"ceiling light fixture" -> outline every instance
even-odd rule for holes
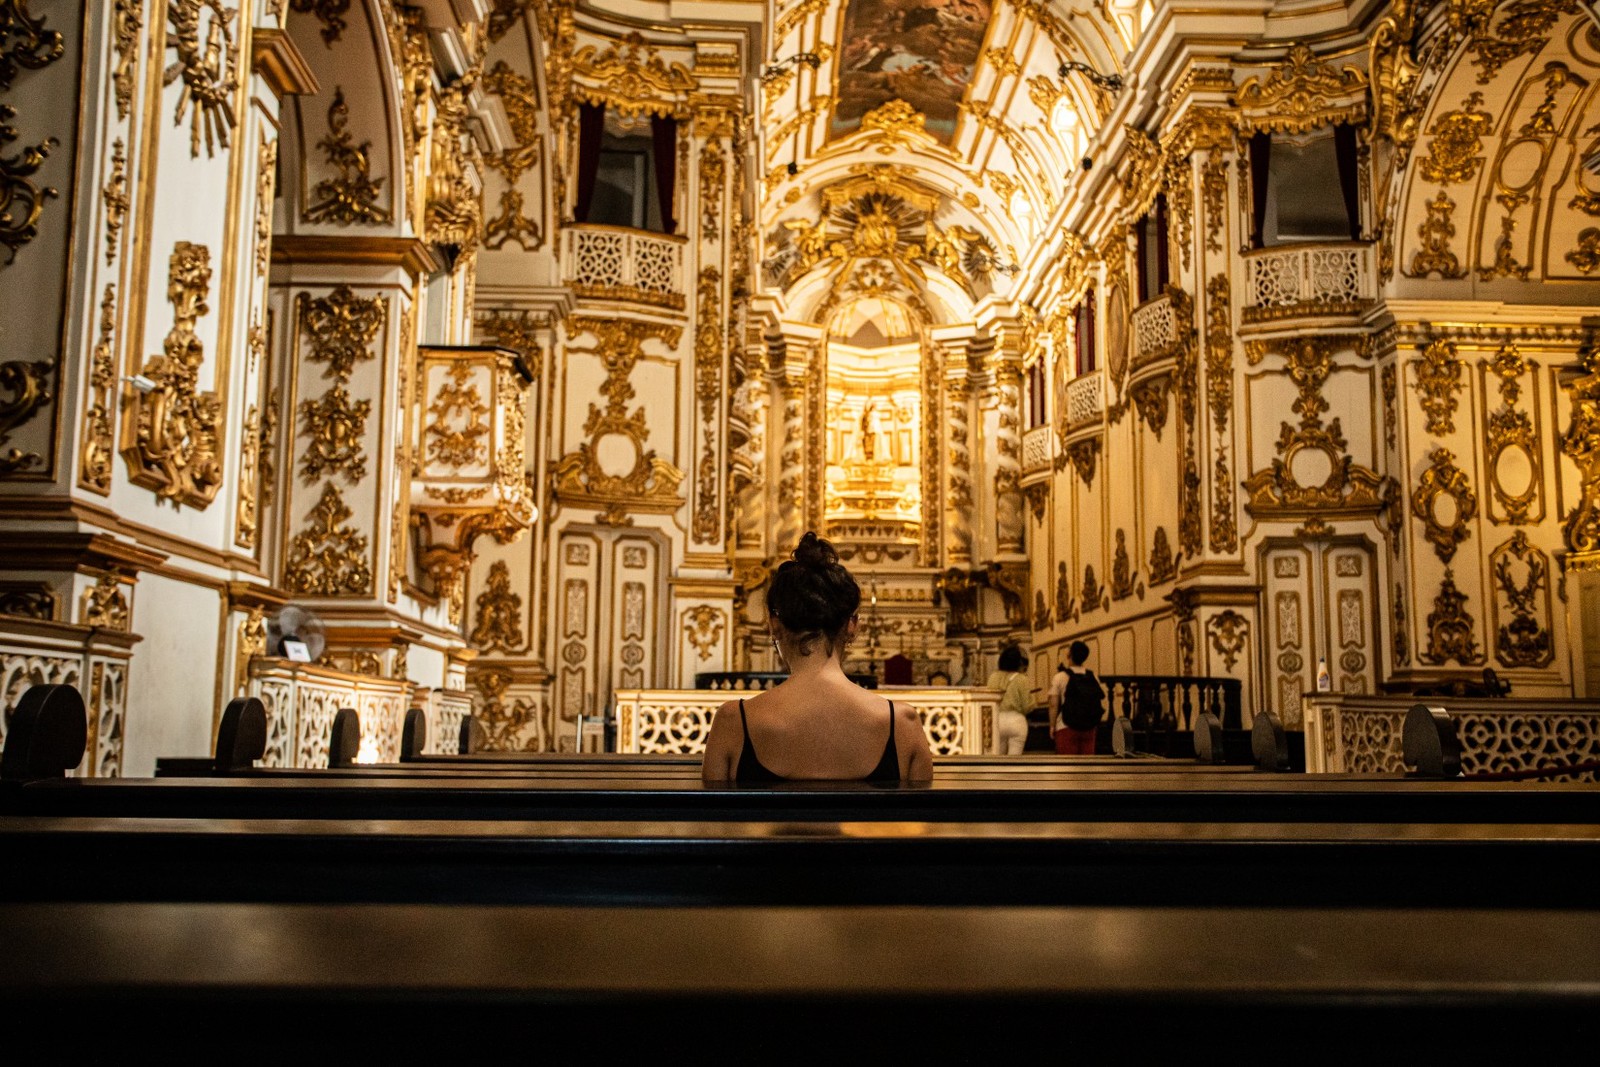
[[[1076,60],[1062,61],[1058,69],[1058,76],[1064,80],[1071,73],[1080,73],[1098,88],[1113,93],[1120,92],[1124,87],[1123,78],[1118,74],[1102,74],[1087,64]]]

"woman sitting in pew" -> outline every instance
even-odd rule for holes
[[[850,681],[843,668],[844,651],[857,632],[860,589],[829,542],[809,531],[774,575],[767,594],[768,619],[775,651],[790,675],[772,690],[722,705],[714,717],[701,767],[705,782],[767,783],[790,780],[897,782],[932,780],[932,756],[915,708],[886,700]]]

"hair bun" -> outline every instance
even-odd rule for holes
[[[809,569],[823,569],[839,564],[838,554],[829,541],[820,537],[814,532],[807,531],[792,553],[792,559],[797,563]]]

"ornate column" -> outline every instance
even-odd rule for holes
[[[987,359],[993,382],[992,398],[996,413],[995,449],[993,454],[995,544],[997,555],[1020,555],[1024,547],[1024,500],[1021,490],[1022,377],[1023,331],[1015,321],[1005,323],[996,333],[995,343]]]

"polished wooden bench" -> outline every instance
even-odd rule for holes
[[[122,1048],[159,1047],[166,1056],[291,1055],[299,1059],[507,1055],[508,1042],[540,1058],[651,1062],[687,1055],[711,1063],[1002,1062],[1056,1041],[1061,1055],[1092,1062],[1484,1062],[1589,1062],[1600,995],[1600,914],[1552,910],[1209,908],[568,908],[472,906],[55,903],[0,905],[7,966],[0,970],[0,1010],[12,1021],[6,1045],[12,1054],[59,1049],[67,1034],[93,1030]]]
[[[0,856],[28,876],[0,881],[0,900],[174,900],[432,903],[781,905],[940,904],[1218,906],[1265,899],[1284,906],[1586,906],[1594,903],[1592,882],[1574,872],[1600,869],[1600,826],[1592,824],[1124,821],[1024,822],[805,820],[720,821],[604,820],[113,818],[0,818]]]

